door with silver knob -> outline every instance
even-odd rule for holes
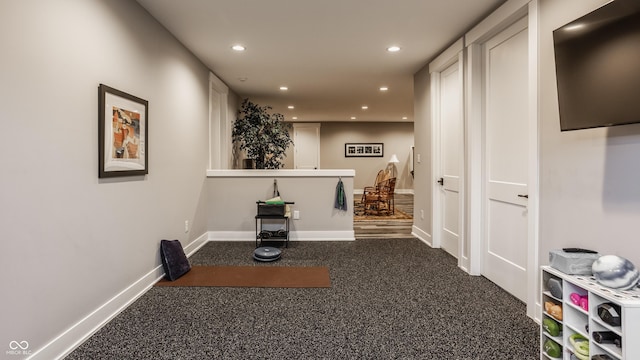
[[[439,247],[458,259],[464,256],[461,252],[462,248],[461,241],[461,227],[460,223],[462,208],[462,198],[460,192],[460,187],[463,164],[463,120],[462,73],[459,61],[450,65],[440,72],[432,76],[437,79],[437,108],[436,115],[438,123],[437,130],[439,148],[437,152],[439,159],[435,174],[440,176],[436,181],[439,185],[436,191],[434,205],[434,217],[433,221],[434,231],[434,246]]]

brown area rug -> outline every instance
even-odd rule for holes
[[[254,266],[193,266],[189,272],[174,281],[170,281],[164,278],[154,285],[157,286],[205,287],[260,287],[283,288],[322,288],[331,287],[328,267],[302,267]]]
[[[387,215],[383,213],[381,215],[371,214],[365,214],[363,205],[361,201],[356,200],[354,203],[354,220],[392,220],[413,219],[412,216],[396,208],[394,213]]]

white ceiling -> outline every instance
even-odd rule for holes
[[[288,121],[413,121],[413,74],[480,20],[506,0],[206,0],[136,0],[145,8],[239,96],[249,98],[260,105],[270,105]],[[233,44],[242,44],[247,48],[243,53],[231,50]],[[385,48],[392,45],[401,46],[399,53],[388,53]],[[388,86],[388,92],[380,92],[380,86]],[[290,89],[285,92],[278,89],[284,85]],[[360,109],[367,104],[368,110]],[[288,105],[296,106],[292,111]]]

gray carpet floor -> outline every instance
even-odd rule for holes
[[[329,266],[332,288],[273,289],[267,288],[190,288],[154,287],[69,355],[66,359],[518,359],[539,359],[539,326],[525,315],[525,305],[483,277],[469,276],[457,268],[455,259],[439,249],[431,249],[416,239],[369,239],[350,242],[293,242],[283,253],[283,258],[275,263],[257,263],[252,260],[253,242],[209,242],[190,259],[191,265]]]

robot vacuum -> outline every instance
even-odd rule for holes
[[[253,256],[254,260],[264,262],[269,262],[278,260],[281,256],[281,250],[277,248],[273,247],[263,246],[264,247],[259,247],[255,249]]]

